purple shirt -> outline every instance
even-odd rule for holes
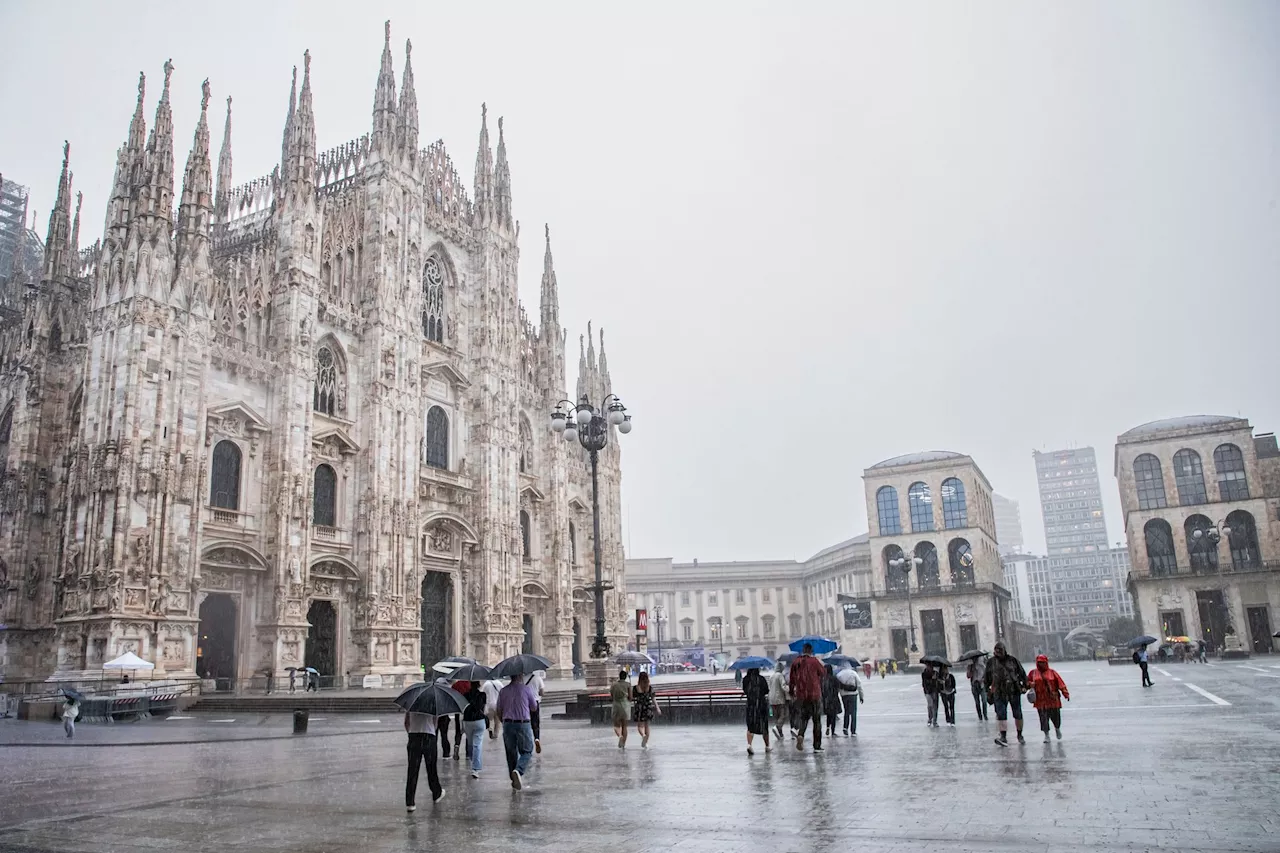
[[[520,681],[515,681],[504,686],[499,693],[497,704],[498,718],[504,721],[530,721],[532,713],[536,708],[538,700],[536,692],[529,686]]]

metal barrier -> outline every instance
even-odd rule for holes
[[[166,715],[176,710],[181,697],[196,693],[198,684],[188,682],[184,684],[134,687],[128,685],[110,692],[87,695],[79,704],[81,721],[110,723],[124,720]],[[18,706],[17,715],[28,719],[57,718],[57,707],[65,698],[59,693],[35,697],[14,696]],[[43,708],[45,713],[36,711],[33,718],[33,710]],[[123,690],[128,690],[130,695],[119,695]],[[22,710],[25,705],[25,716]]]

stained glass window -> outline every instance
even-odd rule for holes
[[[313,407],[315,411],[328,415],[334,415],[336,411],[337,367],[335,355],[329,346],[321,346],[317,353],[316,360],[316,374],[313,399]]]
[[[436,255],[432,255],[426,261],[423,273],[423,308],[422,313],[424,337],[429,341],[440,343],[444,341],[444,325],[445,301],[444,297],[445,277],[442,263]]]

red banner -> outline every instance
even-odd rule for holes
[[[637,634],[647,634],[647,610],[643,609],[637,609],[635,622]]]

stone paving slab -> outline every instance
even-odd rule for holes
[[[1066,740],[1000,749],[990,742],[996,724],[976,722],[972,708],[959,701],[957,728],[926,729],[922,698],[907,680],[872,680],[857,739],[836,738],[824,753],[797,752],[789,741],[772,753],[746,757],[742,729],[729,726],[656,727],[650,750],[619,749],[607,728],[566,722],[544,724],[544,753],[535,760],[527,792],[511,792],[496,741],[485,741],[488,765],[480,780],[471,780],[462,762],[441,762],[447,799],[433,807],[423,792],[415,815],[402,810],[404,737],[401,730],[248,742],[229,740],[100,749],[11,747],[0,752],[0,850],[18,853],[174,849],[220,853],[443,850],[644,853],[655,851],[804,853],[829,850],[946,851],[1276,851],[1280,773],[1279,701],[1271,684],[1226,667],[1164,677],[1144,692],[1125,668],[1063,666],[1075,700],[1065,711]],[[1191,682],[1229,705],[1219,705],[1184,685]]]

